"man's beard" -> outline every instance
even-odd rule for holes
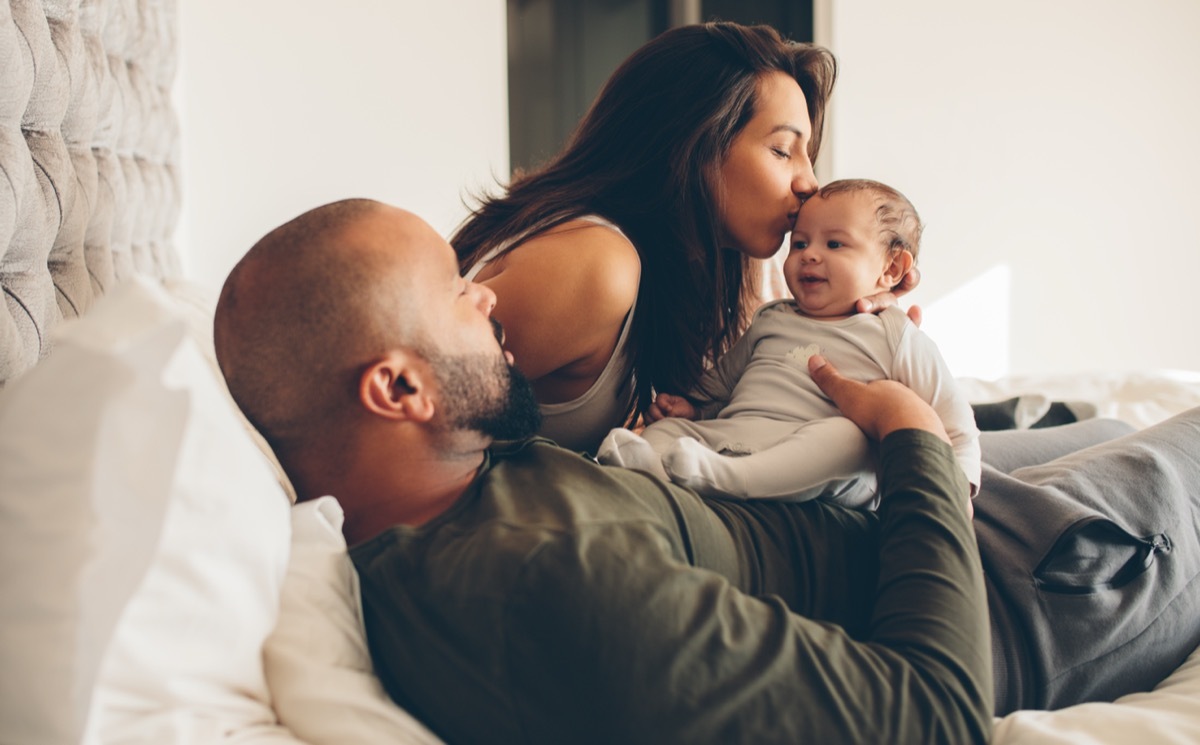
[[[497,440],[520,439],[536,434],[541,425],[541,413],[531,385],[526,377],[500,356],[484,354],[452,355],[428,354],[427,359],[437,378],[442,396],[442,411],[447,429],[476,431]]]

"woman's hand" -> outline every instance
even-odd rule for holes
[[[878,441],[895,431],[903,429],[921,429],[932,433],[948,443],[950,439],[941,420],[931,406],[909,388],[895,381],[878,380],[865,383],[845,378],[822,355],[815,355],[809,359],[809,370],[814,380],[825,394],[829,396],[844,415],[860,427],[869,438]]]
[[[674,394],[660,393],[656,397],[653,403],[646,412],[645,417],[647,421],[651,423],[667,417],[675,417],[689,419],[694,419],[696,415],[695,406],[685,398]]]
[[[917,267],[913,266],[904,276],[899,284],[892,291],[880,293],[859,299],[856,304],[856,309],[863,313],[877,313],[887,308],[898,304],[898,298],[915,288],[920,283],[920,274]],[[912,322],[918,326],[921,324],[922,316],[920,308],[914,305],[907,310],[907,314]]]

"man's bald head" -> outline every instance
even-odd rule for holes
[[[277,451],[296,445],[312,434],[337,432],[354,409],[359,373],[368,363],[391,348],[410,346],[420,329],[411,307],[412,285],[404,269],[404,249],[428,227],[412,214],[373,201],[358,199],[331,203],[303,214],[267,234],[246,253],[227,278],[216,309],[214,335],[217,357],[236,403]]]

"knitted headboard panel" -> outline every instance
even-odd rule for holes
[[[179,275],[179,261],[171,243],[179,212],[179,129],[169,90],[176,71],[177,0],[0,0],[0,279],[5,301],[0,316],[0,384],[30,367],[49,351],[49,332],[60,320],[85,313],[96,298],[133,273],[163,278]]]

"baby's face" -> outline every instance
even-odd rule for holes
[[[891,288],[883,273],[891,264],[880,236],[875,219],[876,199],[868,190],[834,194],[828,198],[815,196],[807,200],[799,212],[791,236],[792,246],[784,265],[784,280],[804,315],[826,318],[846,317],[855,313],[854,304],[861,298]]]

